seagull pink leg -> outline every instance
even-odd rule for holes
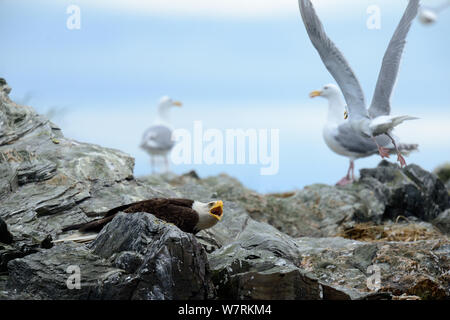
[[[402,168],[406,166],[407,165],[405,160],[403,156],[402,156],[400,152],[399,151],[397,155],[398,155],[397,161],[398,160],[400,163]]]
[[[151,163],[151,166],[152,174],[156,173],[155,172],[155,164],[153,156],[150,156],[151,160],[150,159]]]
[[[375,138],[375,137],[372,136],[373,141],[374,141],[378,148],[379,153],[382,158],[388,158],[390,157],[389,152],[389,150],[388,149],[383,147],[378,144]]]
[[[350,165],[346,176],[341,179],[341,180],[336,183],[336,185],[343,186],[344,186],[353,182],[353,178],[350,177],[350,174],[353,169],[354,165],[353,160],[350,160]]]
[[[354,169],[354,160],[352,160],[350,161],[351,167],[351,178],[353,182],[355,180]]]
[[[405,166],[406,166],[406,162],[404,158],[400,152],[397,146],[395,141],[391,135],[387,133],[386,134],[391,140],[394,145],[395,149],[396,149],[397,155],[398,156],[397,161],[399,161],[400,164],[402,168]]]

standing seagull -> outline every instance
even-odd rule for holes
[[[345,157],[349,158],[350,162],[349,168],[346,175],[336,185],[345,185],[355,181],[354,168],[354,160],[370,156],[378,153],[378,148],[374,141],[370,138],[357,134],[349,124],[345,117],[346,112],[346,107],[341,96],[341,92],[337,86],[333,84],[329,84],[324,86],[321,90],[317,90],[310,93],[310,98],[318,97],[322,97],[328,100],[328,113],[326,122],[323,128],[323,138],[328,147],[334,152]],[[380,135],[375,138],[379,145],[389,150],[389,153],[396,153],[395,147],[387,135]],[[407,144],[399,143],[398,148],[401,152],[406,153],[417,150],[418,144]]]
[[[182,102],[174,101],[170,98],[164,95],[159,101],[157,118],[153,125],[145,131],[140,147],[148,153],[151,159],[152,173],[154,172],[155,164],[155,156],[161,156],[164,158],[165,166],[165,170],[168,171],[169,167],[168,155],[174,145],[174,141],[172,139],[172,128],[170,122],[169,114],[172,107],[182,107]]]
[[[392,135],[392,129],[404,121],[417,119],[409,116],[396,116],[390,115],[390,99],[397,76],[403,50],[406,42],[406,38],[413,20],[416,16],[419,8],[419,0],[410,0],[403,16],[391,40],[383,59],[383,62],[370,108],[367,111],[363,91],[353,71],[342,54],[327,36],[310,0],[299,0],[300,12],[309,37],[326,67],[338,84],[346,100],[349,118],[346,125],[357,135],[371,139],[375,143],[382,158],[389,157],[389,150],[378,143],[376,136],[385,135],[390,139],[395,149],[402,167],[407,165]],[[350,139],[356,135],[350,135]]]

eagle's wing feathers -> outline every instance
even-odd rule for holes
[[[123,211],[127,213],[145,212],[150,213],[159,218],[169,223],[172,223],[176,225],[182,230],[188,232],[194,232],[194,228],[198,222],[198,214],[191,208],[193,201],[186,199],[167,199],[157,198],[138,202],[130,206]]]
[[[153,198],[155,199],[146,200],[120,206],[110,210],[101,218],[85,223],[69,226],[63,229],[62,231],[77,230],[81,232],[98,232],[108,223],[114,218],[116,214],[120,212],[131,213],[144,212],[149,213],[169,223],[172,223],[178,226],[182,231],[194,233],[197,230],[194,230],[199,220],[198,213],[191,208],[194,201],[188,199],[174,198],[170,199],[162,198]]]

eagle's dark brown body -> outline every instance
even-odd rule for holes
[[[143,212],[150,213],[162,220],[174,224],[184,232],[194,233],[199,232],[195,228],[199,220],[199,216],[197,212],[192,209],[193,200],[185,199],[179,199],[153,198],[155,199],[146,200],[125,205],[109,210],[103,217],[86,223],[70,226],[63,229],[63,231],[74,230],[78,230],[81,232],[98,232],[120,212],[130,213]]]

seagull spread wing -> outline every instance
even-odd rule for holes
[[[367,116],[367,112],[366,108],[364,95],[360,84],[351,68],[345,58],[333,42],[329,39],[324,30],[323,26],[316,13],[312,4],[309,0],[299,0],[300,12],[308,34],[312,43],[318,52],[322,60],[326,67],[338,84],[344,96],[348,106],[349,112],[352,116],[358,115],[363,116]]]
[[[369,109],[369,115],[373,118],[383,115],[389,115],[391,107],[390,104],[390,100],[397,77],[402,55],[406,42],[406,37],[410,29],[413,20],[417,15],[419,7],[419,0],[410,0],[403,16],[390,42],[384,57],[371,105]]]

